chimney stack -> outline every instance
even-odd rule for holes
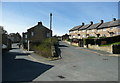
[[[93,21],[90,21],[91,25],[93,24]]]
[[[105,21],[101,20],[100,19],[100,23],[103,23]]]
[[[38,22],[38,25],[42,25],[42,22]]]
[[[116,18],[113,18],[113,21],[116,21]]]
[[[82,26],[84,26],[84,24],[86,23],[82,22]]]

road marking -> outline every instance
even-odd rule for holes
[[[50,63],[49,63],[38,60],[33,57],[29,55],[28,55],[30,58],[37,62],[38,62],[50,65],[55,65]]]
[[[94,53],[101,55],[103,55],[103,54],[93,51],[86,49],[79,49],[82,50],[88,51]]]
[[[29,55],[28,56],[33,60],[39,62],[38,60]]]
[[[29,55],[27,56],[29,57],[33,60],[37,62],[43,63],[47,64],[52,65],[54,64],[44,62],[36,59],[33,57]],[[23,53],[27,53],[27,52],[23,50]]]

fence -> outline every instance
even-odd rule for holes
[[[87,44],[96,45],[101,45],[115,43],[116,42],[120,42],[120,35],[117,36],[104,38],[100,38],[88,39],[90,38],[84,39],[86,46]]]
[[[112,49],[113,54],[120,54],[120,44],[118,45],[113,45],[112,47],[113,51]]]

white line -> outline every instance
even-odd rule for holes
[[[37,62],[38,62],[50,65],[54,65],[55,64],[48,63],[41,61],[40,61],[29,55],[28,55],[30,58]]]

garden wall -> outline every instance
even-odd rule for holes
[[[111,53],[112,53],[113,49],[112,50],[112,45],[108,46],[104,46],[92,45],[89,44],[88,47],[89,48],[97,50],[105,51]]]

